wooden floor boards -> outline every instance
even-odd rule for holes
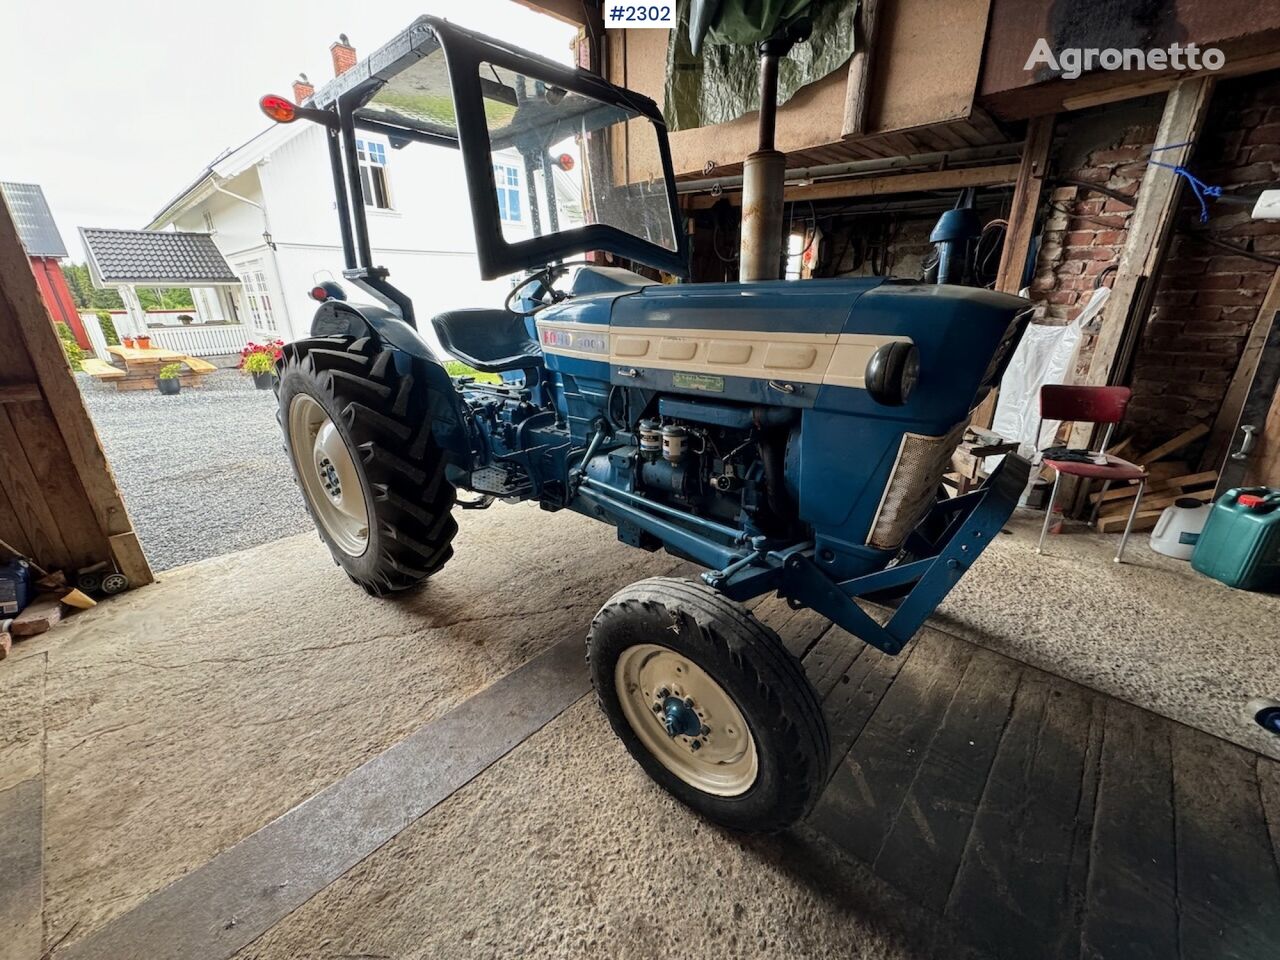
[[[915,901],[952,920],[967,939],[995,957],[1034,960],[1276,960],[1280,953],[1280,764],[1201,732],[930,629],[892,658],[785,605],[765,602],[755,610],[803,661],[822,699],[831,731],[834,762],[831,784],[805,827],[864,863]]]

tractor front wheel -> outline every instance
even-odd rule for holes
[[[650,777],[687,805],[716,823],[742,831],[777,831],[794,823],[811,810],[827,781],[830,747],[820,701],[797,659],[787,651],[778,636],[741,606],[700,583],[672,578],[651,578],[623,588],[604,605],[593,621],[588,640],[589,663],[596,695],[616,734]]]
[[[278,417],[296,479],[321,537],[350,578],[373,596],[411,588],[442,567],[452,555],[451,542],[458,528],[451,515],[455,489],[445,479],[443,454],[432,438],[426,384],[409,369],[398,369],[393,351],[371,338],[327,337],[302,340],[286,345],[277,369]]]

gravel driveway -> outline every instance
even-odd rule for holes
[[[102,440],[144,549],[154,569],[159,570],[250,547],[313,528],[282,448],[273,391],[255,391],[252,382],[234,370],[221,370],[205,377],[202,387],[168,397],[149,390],[121,393],[82,374],[76,377]]]

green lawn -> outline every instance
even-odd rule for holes
[[[443,362],[447,373],[452,377],[468,376],[474,378],[477,382],[497,383],[501,382],[501,378],[498,374],[482,373],[459,361],[448,360]]]

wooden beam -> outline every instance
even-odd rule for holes
[[[785,201],[815,201],[908,193],[934,190],[959,189],[964,187],[1001,185],[1016,182],[1020,165],[1011,163],[984,166],[898,174],[885,176],[823,181],[787,186],[784,191]],[[721,199],[727,199],[736,206],[742,203],[739,191],[716,197],[706,194],[695,195],[690,202],[694,208],[709,208]]]
[[[1145,453],[1134,458],[1134,462],[1149,467],[1162,458],[1184,448],[1207,433],[1209,429],[1206,425],[1199,424],[1184,431],[1173,438]]]
[[[0,386],[0,404],[17,403],[41,400],[42,396],[37,384],[32,383],[28,384],[21,384]]]
[[[1201,469],[1214,469],[1221,465],[1231,446],[1245,401],[1257,370],[1259,360],[1276,314],[1280,309],[1280,268],[1278,268],[1264,297],[1257,316],[1249,331],[1240,359],[1211,430],[1210,437],[1200,462]]]
[[[864,136],[869,132],[870,90],[874,73],[874,55],[880,20],[881,0],[861,0],[856,22],[855,37],[855,51],[850,60],[848,84],[842,135],[847,138]]]
[[[60,530],[66,548],[64,560],[89,553],[104,561],[113,554],[110,537],[133,534],[132,526],[100,442],[32,274],[7,206],[0,202],[0,334],[6,346],[0,361],[0,377],[20,384],[39,383],[39,398],[0,406],[0,416],[10,424],[30,470],[40,470],[38,494]],[[139,564],[135,558],[124,572],[135,587],[151,582],[153,576],[144,558]],[[37,555],[34,559],[47,567],[52,566]],[[13,456],[12,449],[6,445],[6,456]]]
[[[1122,377],[1145,319],[1161,265],[1166,257],[1183,179],[1167,166],[1147,165],[1128,226],[1127,235],[1110,296],[1103,309],[1100,330],[1084,382],[1091,385],[1111,385]],[[1214,87],[1213,77],[1200,77],[1179,82],[1168,95],[1154,145],[1172,147],[1158,152],[1157,158],[1170,166],[1185,164],[1202,130]],[[1089,447],[1094,428],[1092,424],[1075,424],[1068,445],[1075,447]]]
[[[1054,116],[1033,118],[1029,123],[1018,170],[1004,242],[997,274],[996,290],[1017,295],[1021,287],[1023,273],[1034,230],[1053,132]],[[971,423],[979,427],[990,427],[999,389],[993,389],[974,412]]]

